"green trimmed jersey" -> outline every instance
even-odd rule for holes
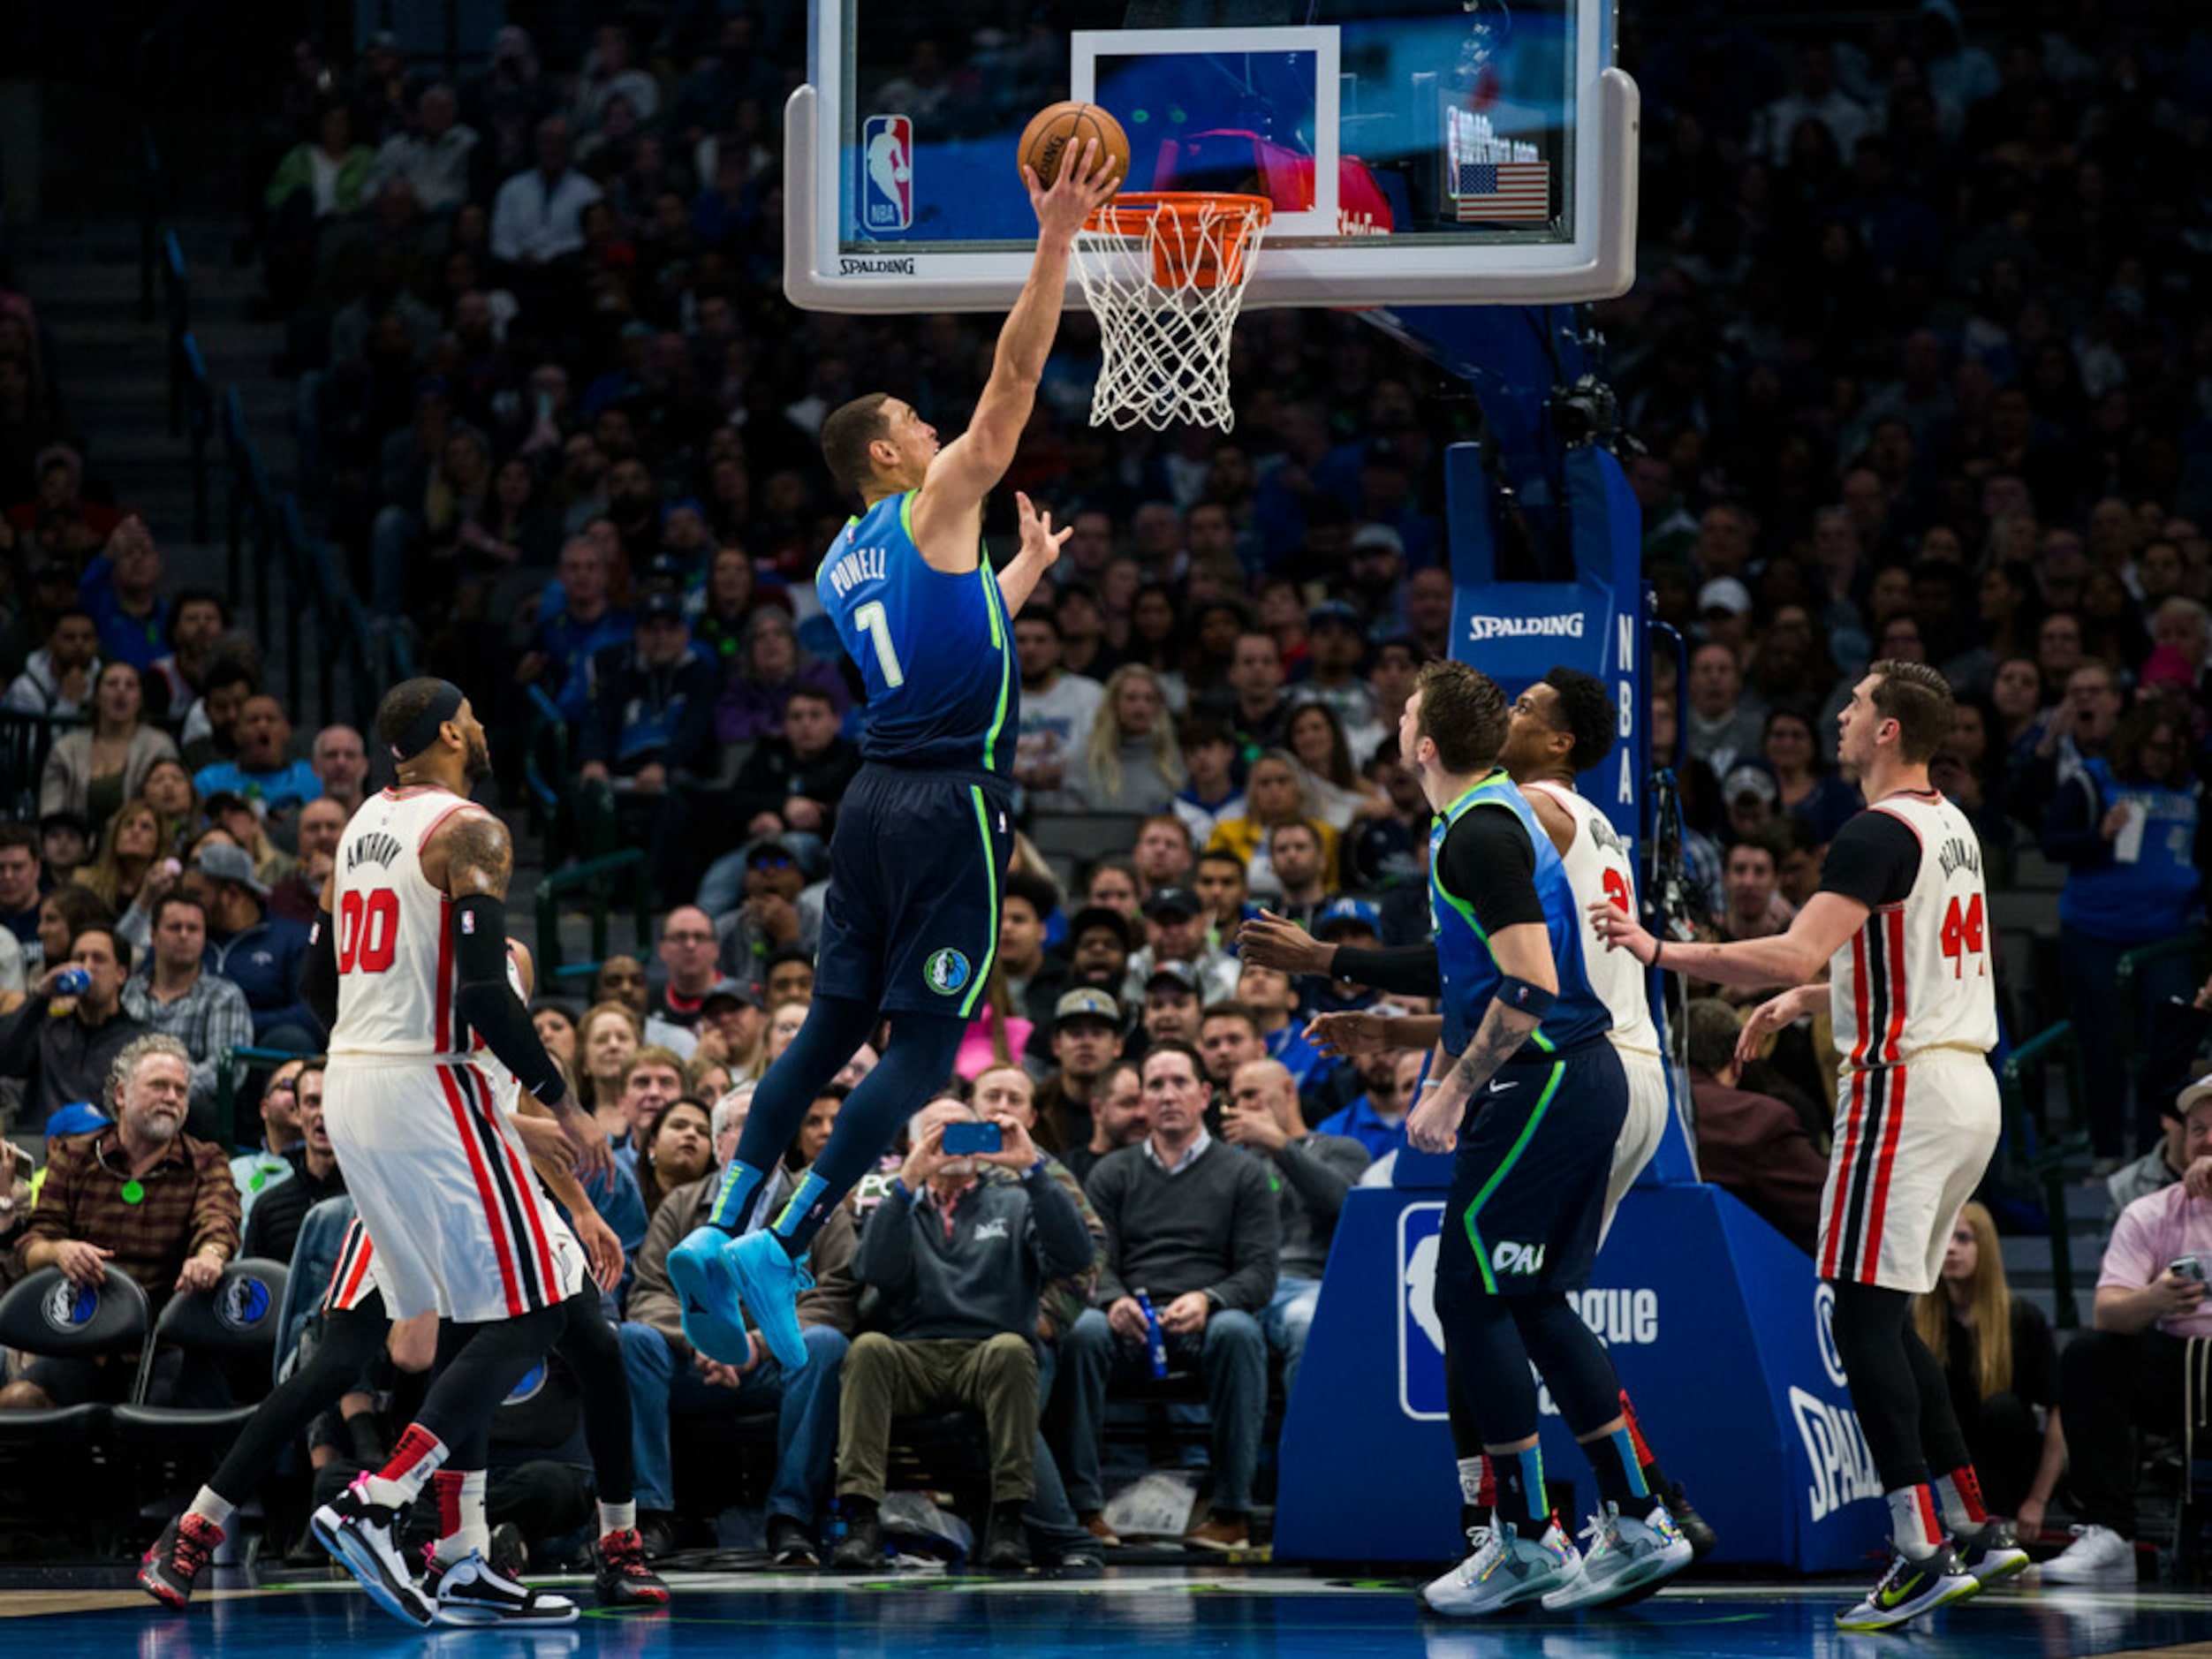
[[[1019,687],[1010,622],[989,559],[980,555],[975,571],[947,575],[926,563],[913,538],[911,492],[881,500],[847,525],[823,560],[817,579],[817,593],[847,653],[860,667],[867,687],[867,709],[859,746],[864,759],[908,769],[977,770],[1010,775],[1019,726]]]

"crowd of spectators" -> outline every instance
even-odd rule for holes
[[[2172,1089],[2129,1092],[2117,958],[2201,921],[2212,701],[2212,226],[2194,183],[2212,158],[2212,34],[2183,17],[2044,18],[1971,37],[1946,0],[1774,39],[1716,9],[1625,19],[1624,56],[1645,95],[1639,283],[1594,313],[1622,407],[1647,579],[1692,653],[1654,687],[1654,738],[1679,779],[1688,921],[1731,939],[1785,928],[1859,793],[1835,765],[1835,716],[1872,659],[1936,663],[1960,695],[1936,781],[1973,818],[1992,872],[2037,853],[2060,865],[2064,1009],[2082,1032],[2100,1158],[2157,1154]],[[879,1423],[840,1424],[833,1367],[725,1374],[684,1347],[661,1263],[708,1197],[746,1091],[804,1019],[835,817],[865,716],[810,580],[843,515],[814,445],[822,417],[852,395],[890,386],[956,432],[988,372],[993,319],[808,314],[781,299],[781,98],[804,72],[795,18],[744,7],[647,36],[617,21],[545,43],[512,27],[458,77],[414,72],[381,42],[352,68],[302,46],[281,99],[260,237],[271,293],[288,321],[304,489],[345,547],[375,613],[473,696],[509,781],[534,719],[567,723],[580,794],[604,799],[626,843],[649,846],[663,921],[651,960],[610,959],[581,1006],[542,997],[538,1021],[625,1159],[596,1202],[632,1254],[623,1345],[640,1409],[640,1495],[667,1542],[672,1414],[779,1413],[769,1547],[812,1561],[832,1489],[867,1514],[883,1496]],[[1418,667],[1451,647],[1452,582],[1442,562],[1442,451],[1468,423],[1417,359],[1342,314],[1254,314],[1235,336],[1235,433],[1113,434],[1086,424],[1097,335],[1071,314],[1011,478],[1074,530],[1050,581],[1015,620],[1023,825],[989,994],[953,1084],[858,1202],[859,1246],[830,1263],[802,1318],[875,1414],[960,1401],[989,1419],[993,1489],[1049,1555],[1108,1538],[1098,1465],[1105,1392],[1144,1373],[1141,1291],[1214,1410],[1214,1508],[1195,1542],[1241,1543],[1269,1394],[1294,1372],[1336,1204],[1395,1151],[1419,1062],[1326,1059],[1300,1034],[1312,1012],[1422,1006],[1240,962],[1236,931],[1261,904],[1332,943],[1399,944],[1425,936],[1428,808],[1395,736]],[[83,720],[47,763],[39,822],[0,829],[1,989],[26,1004],[0,1034],[29,1133],[69,1102],[107,1100],[106,1059],[143,1029],[184,1041],[195,1112],[210,1057],[237,1035],[314,1049],[287,966],[367,761],[344,727],[299,746],[215,595],[170,588],[145,525],[86,498],[38,344],[0,298],[0,471],[7,708]],[[1733,1063],[1729,997],[1691,1015],[1696,1106],[1745,1193],[1788,1236],[1806,1234],[1832,1104],[1817,1024],[1746,1074]],[[1021,1244],[1038,1314],[989,1329],[944,1314],[979,1213]],[[1016,1171],[943,1157],[943,1125],[980,1113],[1044,1154],[1095,1243],[1075,1274],[1064,1210]],[[294,1089],[268,1094],[262,1180],[307,1171]],[[1155,1238],[1170,1180],[1216,1193],[1219,1236]],[[1072,867],[1035,849],[1071,817],[1126,831],[1125,845]],[[2144,1002],[2196,992],[2180,955],[2137,980]],[[819,1101],[791,1156],[804,1166],[854,1073]],[[54,994],[63,965],[92,976],[73,1004]],[[1009,1402],[1034,1384],[1045,1433]],[[2020,1490],[2051,1495],[2030,1447]],[[2008,987],[2008,1013],[2056,1017]],[[1001,1337],[1035,1340],[1034,1376]]]

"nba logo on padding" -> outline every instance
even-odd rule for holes
[[[913,131],[911,119],[904,116],[872,116],[864,122],[861,147],[861,229],[870,232],[905,231],[913,224]]]
[[[1409,1204],[1399,1216],[1397,1285],[1398,1295],[1399,1405],[1405,1416],[1419,1420],[1439,1420],[1449,1415],[1443,1363],[1443,1331],[1434,1306],[1436,1276],[1444,1205],[1438,1203]]]

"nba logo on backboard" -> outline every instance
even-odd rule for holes
[[[1442,1203],[1413,1203],[1401,1211],[1398,1225],[1398,1273],[1399,1405],[1405,1416],[1419,1420],[1436,1420],[1449,1416],[1443,1364],[1443,1332],[1433,1304],[1443,1208]]]
[[[862,133],[861,228],[867,232],[904,231],[913,225],[913,133],[911,118],[904,116],[871,116],[865,121]]]

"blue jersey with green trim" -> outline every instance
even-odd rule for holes
[[[816,589],[846,651],[860,667],[867,688],[867,719],[859,746],[864,759],[908,769],[966,769],[1010,774],[1019,726],[1019,678],[1015,671],[1010,625],[990,564],[980,555],[976,571],[950,575],[929,567],[912,537],[912,492],[881,500],[848,524],[822,563]]]
[[[1504,979],[1471,905],[1448,890],[1443,873],[1444,840],[1466,813],[1481,807],[1513,812],[1527,835],[1534,853],[1534,883],[1544,914],[1558,981],[1556,1000],[1524,1050],[1545,1051],[1574,1046],[1610,1029],[1610,1015],[1590,985],[1584,964],[1582,937],[1587,928],[1567,877],[1564,862],[1520,792],[1502,770],[1473,785],[1447,807],[1432,825],[1430,846],[1430,910],[1443,985],[1443,1047],[1452,1056],[1464,1052]]]

